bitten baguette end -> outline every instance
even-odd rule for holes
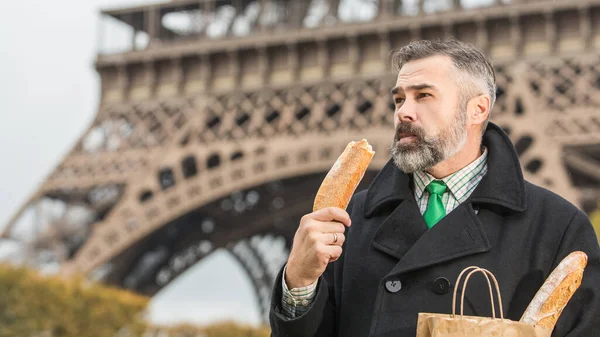
[[[350,142],[334,164],[324,179],[316,195],[313,207],[313,211],[328,207],[337,207],[342,209],[346,209],[353,194],[364,175],[375,153],[365,138],[363,140]]]

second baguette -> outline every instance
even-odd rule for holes
[[[543,327],[551,331],[554,327],[564,308],[581,283],[584,270],[587,264],[588,257],[584,252],[576,251],[564,258],[548,277],[542,286],[536,294],[522,316],[521,322]]]

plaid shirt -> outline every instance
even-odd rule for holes
[[[468,198],[487,172],[487,150],[485,147],[483,153],[479,158],[460,170],[442,179],[447,186],[447,190],[442,199],[446,209],[446,214],[450,213],[454,209]],[[282,281],[283,292],[282,307],[285,315],[291,319],[300,316],[307,311],[316,294],[317,282],[306,287],[296,288],[289,290],[283,276]],[[429,193],[426,193],[426,186],[432,181],[436,179],[426,172],[414,172],[414,194],[420,209],[422,215],[426,210],[429,198]]]
[[[487,149],[484,148],[484,152],[479,158],[460,170],[446,177],[441,179],[447,185],[447,191],[443,194],[442,200],[446,210],[446,214],[448,214],[468,198],[487,172]],[[419,206],[422,215],[426,210],[429,198],[429,193],[425,193],[427,184],[437,179],[426,172],[414,172],[414,176],[415,190],[414,188],[415,198]]]

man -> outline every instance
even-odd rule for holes
[[[480,266],[493,272],[499,281],[505,318],[518,320],[546,278],[563,258],[573,251],[582,250],[590,257],[581,285],[564,310],[552,336],[577,337],[600,336],[600,250],[594,230],[585,214],[556,194],[524,181],[516,152],[509,138],[498,126],[488,122],[495,99],[495,75],[490,61],[473,47],[455,40],[414,42],[396,52],[392,60],[398,73],[396,85],[392,90],[395,105],[394,124],[396,128],[391,149],[392,157],[366,191],[356,193],[347,209],[329,208],[305,215],[301,220],[288,261],[276,281],[270,317],[273,336],[415,336],[418,312],[451,313],[453,284],[461,270],[469,266]],[[465,294],[464,315],[492,316],[488,289],[483,277],[475,277],[470,282]]]

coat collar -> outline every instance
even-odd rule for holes
[[[488,149],[488,171],[469,198],[474,203],[487,203],[499,205],[518,212],[525,211],[527,207],[525,185],[523,176],[517,154],[511,141],[504,131],[494,123],[490,122],[484,134],[482,142]],[[365,216],[370,217],[383,207],[409,199],[414,199],[410,175],[405,174],[396,167],[392,160],[389,160],[374,180],[368,190],[365,200]]]

